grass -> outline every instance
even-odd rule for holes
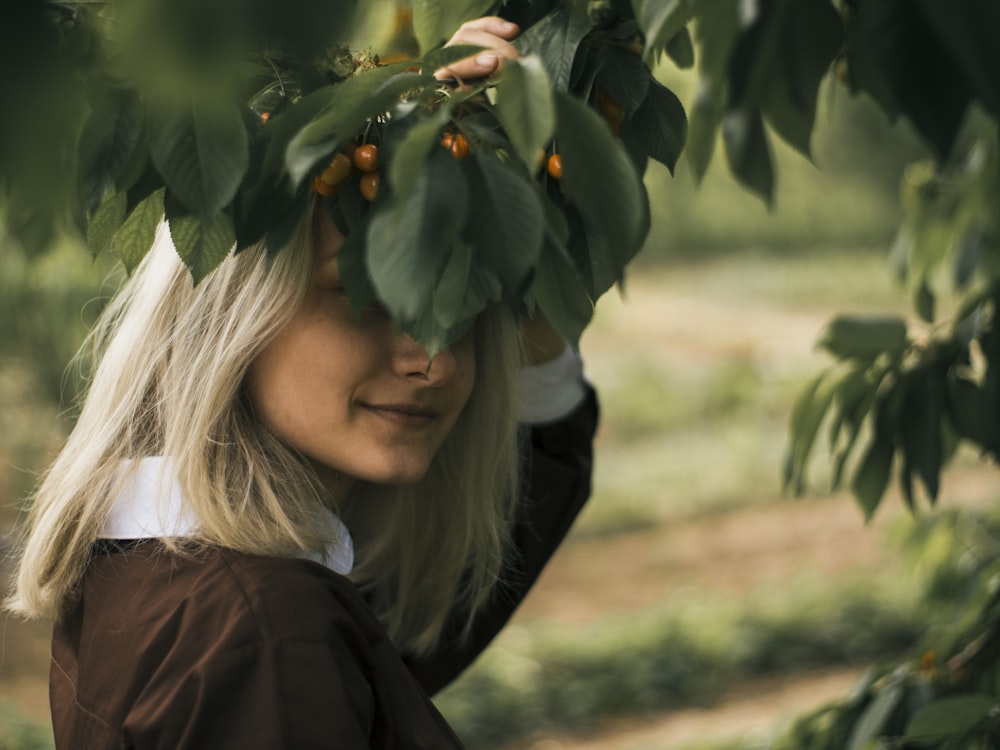
[[[809,668],[855,664],[909,648],[922,636],[931,621],[921,607],[920,586],[901,586],[896,576],[885,575],[876,580],[858,578],[847,582],[802,581],[796,586],[755,597],[753,601],[734,601],[719,597],[678,597],[660,609],[607,618],[571,632],[542,623],[510,628],[470,671],[436,701],[469,748],[503,747],[553,727],[561,732],[591,730],[610,717],[645,714],[692,706],[711,706],[732,683],[758,676],[790,673]]]
[[[942,638],[958,626],[961,592],[975,592],[981,585],[979,562],[994,557],[999,524],[995,512],[971,513],[954,511],[913,521],[901,516],[888,527],[887,540],[898,553],[894,563],[834,580],[815,575],[795,577],[779,588],[765,589],[738,600],[700,590],[678,591],[663,605],[632,613],[608,616],[572,630],[535,619],[509,628],[462,678],[435,700],[471,750],[523,746],[526,740],[556,730],[560,735],[597,729],[610,719],[666,712],[690,706],[710,707],[735,684],[765,676],[790,675],[810,670],[902,660],[897,655],[914,656],[943,643]],[[679,750],[769,748],[784,729],[777,725],[767,736],[686,746]]]
[[[52,750],[54,744],[50,728],[42,725],[26,717],[15,704],[3,698],[0,702],[0,750]]]

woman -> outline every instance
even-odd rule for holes
[[[317,210],[273,261],[261,246],[232,256],[195,288],[162,226],[152,251],[103,315],[93,335],[97,364],[80,419],[36,495],[11,607],[26,616],[55,615],[50,696],[58,748],[442,748],[460,745],[427,697],[465,666],[500,628],[529,587],[586,498],[596,405],[580,377],[578,359],[542,321],[524,324],[525,390],[517,390],[518,329],[507,311],[498,307],[483,314],[466,337],[432,359],[375,305],[356,319],[340,282],[336,256],[343,238],[323,210]],[[457,63],[446,73],[462,80],[490,73],[500,65],[513,30],[498,19],[481,19],[451,40],[492,46],[498,53]],[[516,400],[522,400],[524,421],[546,423],[533,430],[528,486],[520,502]]]

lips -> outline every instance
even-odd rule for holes
[[[380,404],[360,403],[361,407],[371,414],[386,421],[405,427],[420,427],[428,425],[439,416],[439,412],[434,408],[419,404],[397,403]]]

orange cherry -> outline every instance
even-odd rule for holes
[[[364,174],[360,180],[360,191],[365,199],[370,202],[374,201],[378,192],[380,178],[379,171]]]
[[[549,175],[556,180],[560,180],[562,176],[562,166],[561,157],[559,153],[554,153],[548,157],[546,164],[546,168]]]
[[[460,160],[465,158],[469,155],[470,149],[468,140],[463,134],[456,134],[450,146],[451,153],[456,160]]]
[[[320,179],[330,185],[337,185],[349,176],[353,168],[351,159],[345,153],[337,153],[331,161],[329,166],[320,174]]]
[[[375,172],[378,168],[378,147],[373,144],[365,144],[358,147],[353,156],[353,165],[362,172],[369,173]]]
[[[337,192],[339,188],[339,184],[336,185],[330,184],[322,180],[320,176],[316,176],[313,181],[311,188],[313,192],[325,197],[331,196]]]

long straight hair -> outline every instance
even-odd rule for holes
[[[168,456],[186,501],[198,520],[197,532],[183,539],[166,537],[161,542],[180,554],[218,545],[251,554],[290,556],[329,551],[329,509],[341,513],[356,540],[356,566],[351,576],[369,595],[397,648],[415,654],[431,651],[456,612],[469,623],[500,575],[517,496],[518,464],[515,386],[519,355],[517,329],[510,312],[498,307],[487,310],[475,324],[476,380],[467,405],[421,481],[411,486],[387,487],[361,483],[345,508],[327,494],[307,462],[289,445],[255,419],[242,385],[249,365],[299,309],[309,285],[313,264],[311,218],[305,220],[287,248],[269,258],[264,247],[252,247],[230,257],[196,286],[174,249],[166,225],[161,225],[151,252],[106,308],[85,345],[95,362],[81,413],[65,445],[35,492],[27,520],[17,574],[7,608],[26,617],[57,616],[79,582],[115,500],[144,456]]]

